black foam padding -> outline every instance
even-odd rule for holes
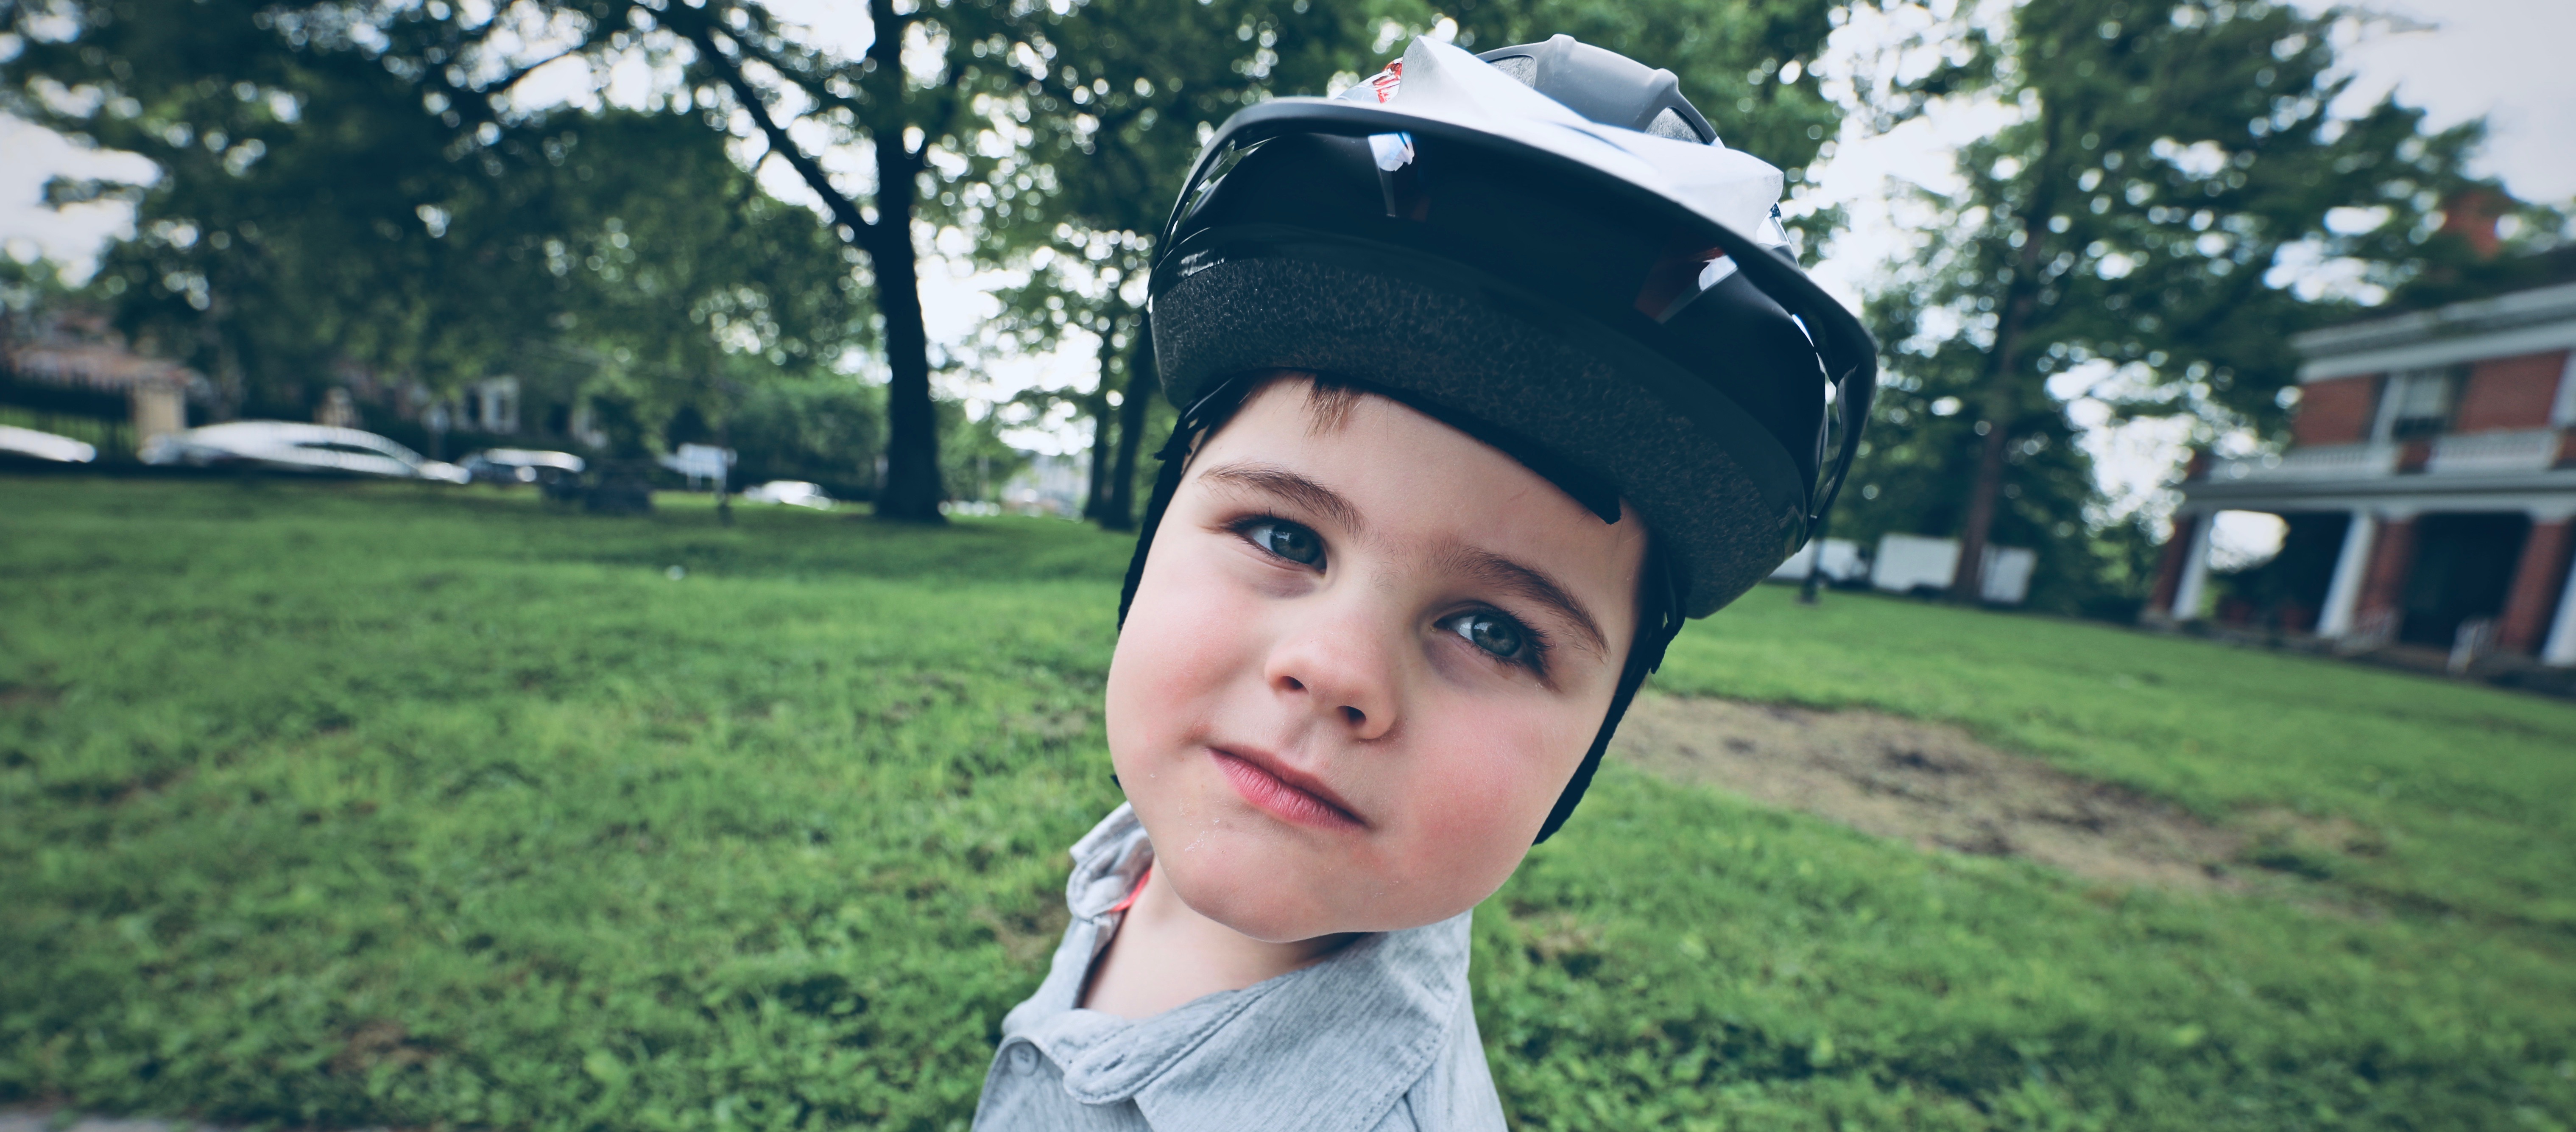
[[[1232,374],[1267,368],[1313,369],[1387,387],[1520,436],[1537,439],[1560,458],[1613,484],[1644,518],[1681,576],[1685,616],[1701,617],[1731,602],[1770,573],[1784,556],[1781,517],[1727,447],[1609,363],[1477,296],[1392,274],[1288,257],[1221,262],[1181,279],[1156,297],[1153,327],[1157,366],[1176,400]]]

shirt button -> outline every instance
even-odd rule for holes
[[[1038,1057],[1037,1051],[1030,1045],[1024,1043],[1013,1046],[1009,1054],[1010,1067],[1013,1072],[1024,1074],[1031,1073],[1035,1070]]]

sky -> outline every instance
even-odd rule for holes
[[[2389,16],[2343,49],[2355,79],[2344,108],[2357,110],[2393,90],[2402,102],[2423,107],[2436,128],[2484,115],[2491,135],[2478,166],[2524,199],[2565,204],[2576,201],[2576,69],[2566,57],[2576,38],[2576,1],[2555,0],[2380,0],[2372,8]],[[1950,155],[1957,145],[1988,133],[2010,115],[2003,107],[1973,102],[1945,105],[1883,136],[1863,136],[1854,123],[1837,142],[1835,155],[1813,167],[1815,204],[1845,206],[1852,225],[1812,257],[1820,282],[1855,307],[1887,261],[1905,248],[1907,218],[1895,203],[1907,183],[1938,189],[1953,185]],[[120,205],[99,204],[52,211],[41,204],[43,184],[54,176],[148,177],[150,164],[134,156],[87,151],[43,130],[0,115],[0,247],[21,258],[41,253],[86,274],[104,240],[131,234],[130,217]],[[2152,424],[2092,429],[2088,440],[2116,510],[2164,511],[2173,501],[2165,486],[2180,458],[2187,425]],[[933,340],[963,348],[997,306],[986,292],[1006,279],[953,259],[924,265],[924,301]],[[988,359],[955,394],[996,401],[1031,385],[1088,385],[1096,371],[1095,344],[1077,332],[1056,354]],[[781,13],[813,25],[818,38],[858,51],[868,34],[855,5],[819,0],[782,0]],[[1815,69],[1828,76],[1906,29],[1864,17],[1843,30]],[[538,73],[521,92],[529,103],[596,100],[599,85],[575,63]],[[2277,536],[2261,521],[2239,520],[2221,527],[2220,555],[2259,555]],[[1068,424],[1015,432],[1014,443],[1062,452],[1081,443],[1083,431]],[[811,200],[809,193],[779,161],[762,168],[762,181],[784,199]],[[607,97],[622,102],[653,84],[641,68],[609,75]],[[2061,387],[2082,423],[2089,411],[2078,388]]]

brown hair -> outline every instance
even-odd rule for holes
[[[1247,389],[1236,404],[1248,404],[1274,384],[1301,380],[1307,383],[1305,406],[1309,420],[1308,435],[1318,436],[1337,431],[1346,424],[1352,412],[1369,391],[1357,385],[1320,372],[1290,368],[1274,368],[1252,372],[1246,377]]]

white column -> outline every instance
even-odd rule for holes
[[[2195,620],[2201,616],[2200,608],[2207,582],[2210,542],[2217,512],[2208,512],[2198,516],[2183,566],[2183,572],[2176,590],[2171,615],[2173,620],[2179,622]]]
[[[2351,515],[2321,612],[2317,632],[2320,637],[2341,638],[2350,633],[2374,544],[2377,524],[2375,517],[2366,510],[2355,510]]]
[[[2576,426],[2576,351],[2571,351],[2561,375],[2554,400],[2550,423],[2557,427]]]
[[[2568,578],[2564,584],[2551,630],[2541,651],[2542,663],[2555,666],[2576,666],[2576,564],[2571,564]]]

